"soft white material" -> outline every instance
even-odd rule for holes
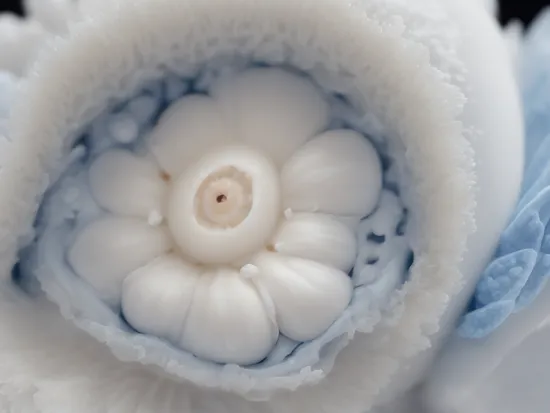
[[[474,303],[463,320],[459,329],[449,340],[437,362],[431,369],[429,379],[420,394],[428,412],[468,412],[491,413],[542,412],[547,410],[550,400],[548,390],[548,344],[550,339],[548,325],[550,310],[550,289],[548,283],[548,170],[548,150],[550,123],[547,114],[550,107],[550,94],[545,86],[550,78],[550,55],[548,45],[550,30],[550,13],[547,9],[531,24],[524,37],[518,39],[518,79],[522,89],[526,128],[525,156],[526,166],[521,195],[512,219],[501,237],[498,253],[486,270],[482,281],[478,285]],[[528,270],[523,282],[512,279],[518,272],[515,268],[525,263]],[[484,296],[489,298],[492,307],[479,305],[478,298]],[[507,312],[506,302],[510,308]]]
[[[375,149],[358,133],[351,131],[329,131],[308,142],[294,154],[284,166],[282,171],[283,203],[285,210],[304,212],[319,212],[360,219],[372,212],[378,201],[382,184],[382,175],[380,162]]]
[[[376,329],[373,334],[358,334],[336,360],[332,371],[317,369],[319,376],[328,376],[318,385],[276,395],[267,403],[249,403],[236,396],[183,386],[174,387],[161,380],[152,387],[152,375],[132,365],[122,366],[100,350],[80,351],[73,364],[64,361],[62,370],[47,364],[52,353],[73,355],[69,348],[50,341],[69,333],[52,321],[49,333],[44,335],[33,317],[24,318],[14,335],[0,341],[2,347],[24,357],[7,360],[5,372],[12,372],[17,365],[22,379],[15,384],[12,375],[0,379],[3,394],[9,394],[10,403],[25,402],[29,410],[66,411],[72,406],[82,407],[81,394],[96,402],[89,405],[89,411],[135,411],[137,405],[146,411],[168,412],[180,409],[196,412],[304,412],[324,410],[328,412],[361,412],[370,407],[407,359],[429,346],[428,336],[436,330],[450,294],[456,293],[461,276],[457,267],[463,256],[473,211],[472,153],[464,131],[479,127],[488,134],[485,143],[502,138],[483,110],[472,110],[478,117],[459,117],[465,91],[462,62],[457,57],[453,26],[437,4],[427,1],[376,0],[350,4],[334,0],[292,2],[282,1],[261,3],[245,0],[198,2],[160,0],[153,2],[137,1],[119,13],[115,11],[76,28],[74,39],[57,44],[57,54],[42,62],[25,92],[27,97],[15,113],[13,157],[6,160],[0,191],[3,211],[0,224],[9,237],[0,246],[5,275],[15,260],[19,237],[28,235],[37,206],[36,197],[44,191],[44,171],[57,171],[56,162],[75,127],[92,119],[110,98],[126,97],[146,79],[153,77],[158,63],[192,72],[192,65],[211,58],[218,53],[237,50],[261,60],[288,63],[310,72],[317,81],[328,87],[326,71],[311,69],[320,61],[328,71],[346,73],[354,87],[343,91],[357,107],[371,109],[388,131],[387,140],[392,151],[401,161],[400,179],[404,185],[413,227],[418,228],[413,239],[416,258],[409,282],[402,293],[404,312],[394,314],[394,322]],[[485,93],[483,71],[476,65],[465,81],[476,79]],[[124,398],[114,405],[113,395],[132,386],[136,396]],[[40,358],[27,351],[29,341],[43,341]],[[481,187],[491,188],[484,179],[499,168],[488,166],[481,175]],[[216,51],[205,48],[200,52],[188,45],[216,45]],[[516,128],[508,128],[505,136],[514,136]],[[502,101],[515,100],[511,91]],[[406,387],[418,377],[407,378]],[[289,47],[297,53],[285,55]],[[507,81],[496,77],[495,84]],[[136,47],[143,52],[130,54]],[[135,72],[138,61],[142,70]],[[43,81],[54,78],[63,82]],[[477,44],[475,38],[466,45]],[[35,393],[34,399],[23,397]]]
[[[15,99],[18,86],[18,79],[12,74],[8,72],[0,70],[0,135],[6,138],[8,134],[7,125],[9,116],[14,99]]]
[[[131,272],[171,249],[172,243],[167,231],[161,228],[149,226],[146,222],[134,218],[106,217],[93,222],[81,231],[69,251],[68,260],[78,275],[86,279],[109,304],[118,305],[124,278]]]
[[[196,266],[187,264],[174,255],[167,255],[152,261],[148,264],[135,271],[125,279],[122,300],[122,308],[129,323],[139,331],[147,331],[152,334],[162,337],[166,337],[172,341],[178,341],[181,337],[181,319],[185,319],[193,298],[195,287],[201,272]]]
[[[243,279],[238,271],[227,268],[221,268],[201,275],[200,279],[196,285],[192,303],[186,316],[180,338],[181,347],[189,350],[194,354],[208,360],[224,363],[232,363],[240,365],[245,365],[260,361],[266,357],[278,338],[278,330],[273,310],[263,302],[263,298],[251,281]]]
[[[32,130],[39,129],[52,157],[45,163],[52,166],[62,142],[72,129],[58,130],[56,125],[75,125],[88,121],[106,102],[107,97],[123,97],[132,94],[134,84],[142,84],[158,61],[182,71],[181,61],[189,64],[212,57],[211,51],[196,56],[188,46],[193,40],[192,29],[201,23],[214,21],[214,25],[201,24],[198,34],[203,45],[211,35],[218,40],[217,53],[235,50],[271,62],[282,59],[305,70],[311,69],[311,61],[320,61],[328,70],[337,71],[340,64],[350,75],[351,89],[343,91],[356,106],[372,111],[388,129],[388,141],[397,156],[407,151],[407,160],[402,161],[407,173],[401,173],[402,183],[416,189],[408,195],[413,219],[424,231],[414,242],[419,259],[412,271],[411,283],[405,289],[405,305],[408,310],[395,326],[380,328],[375,334],[356,337],[339,358],[329,378],[318,385],[272,399],[272,403],[287,411],[299,411],[323,404],[327,410],[338,399],[338,412],[344,399],[351,411],[365,410],[397,369],[399,361],[427,345],[421,326],[425,324],[436,325],[444,305],[444,299],[460,278],[455,265],[461,258],[471,210],[467,161],[463,157],[468,146],[459,124],[454,122],[460,109],[461,94],[434,70],[417,36],[433,46],[434,36],[450,47],[431,49],[443,61],[452,63],[453,48],[445,33],[431,30],[425,12],[395,3],[368,3],[366,14],[337,1],[328,1],[323,5],[302,2],[299,8],[286,2],[274,2],[264,9],[256,2],[241,1],[230,5],[218,1],[192,3],[163,1],[154,3],[136,1],[120,15],[116,12],[79,27],[78,42],[58,45],[59,55],[71,57],[43,63],[46,67],[37,70],[44,77],[49,70],[63,77],[63,87],[48,88],[50,83],[35,80],[26,92],[33,97],[27,110],[23,105],[13,121],[18,125],[15,153],[19,151],[32,159],[41,146],[31,137],[35,134],[17,119],[29,118],[28,109],[38,108]],[[41,186],[31,188],[31,182],[41,183],[42,170],[29,171],[35,178],[25,177],[26,186],[19,185],[23,177],[7,164],[4,191],[23,191],[1,199],[18,199],[18,206],[3,225],[9,232],[19,235],[37,207],[31,201]],[[150,60],[143,61],[142,71],[136,72],[124,51],[151,43],[136,40],[158,33]],[[89,57],[90,49],[79,43],[94,42],[95,32],[110,38],[108,42],[98,41],[93,60],[78,58],[83,51]],[[273,47],[255,42],[242,44],[241,30],[251,33],[263,33]],[[409,31],[402,31],[400,26],[382,24],[393,19],[393,13],[386,14],[394,5],[408,23]],[[283,27],[298,27],[302,33],[308,33],[321,50],[312,47],[311,42]],[[380,340],[395,343],[379,352],[364,349]],[[323,70],[309,71],[320,84],[327,76]],[[80,70],[64,70],[65,64],[81,62],[86,61]],[[70,96],[82,96],[81,105],[67,103]],[[298,52],[287,58],[283,52],[289,45]],[[186,39],[184,48],[173,47],[175,39]],[[239,26],[233,38],[234,21],[247,21],[247,25]],[[327,59],[326,50],[338,51],[338,57]],[[15,254],[16,244],[7,246],[6,255]],[[316,370],[319,377],[327,375],[329,368]],[[50,108],[47,116],[38,116],[44,106]],[[458,73],[457,66],[452,64],[450,77]],[[126,73],[134,73],[129,85]],[[419,285],[432,285],[428,292]],[[109,27],[118,35],[109,37]],[[431,300],[422,299],[428,293],[433,295]],[[447,203],[450,198],[457,200],[452,206]],[[369,77],[365,76],[365,67],[369,67]],[[60,116],[66,120],[50,122]],[[58,94],[58,101],[49,93]],[[431,174],[434,168],[442,173]],[[331,87],[339,89],[338,81]],[[328,22],[318,27],[318,21]],[[442,283],[428,280],[447,280]]]
[[[482,3],[486,10],[492,15],[496,17],[498,16],[499,7],[498,0],[472,0]]]
[[[174,238],[183,252],[202,263],[224,264],[235,260],[244,259],[266,245],[282,214],[279,174],[274,165],[267,157],[245,147],[223,148],[213,147],[211,152],[182,173],[174,185],[170,197],[168,215],[169,226]]]
[[[95,219],[100,212],[90,193],[86,171],[90,163],[101,153],[118,144],[118,140],[109,131],[108,125],[119,116],[125,116],[140,126],[137,141],[127,146],[142,156],[146,152],[149,133],[174,98],[170,98],[191,89],[210,95],[211,88],[220,79],[236,76],[248,69],[245,61],[225,58],[210,63],[199,72],[194,79],[175,82],[173,74],[148,84],[129,100],[116,105],[93,121],[69,157],[70,166],[61,179],[52,186],[39,214],[41,218],[36,224],[38,240],[23,253],[21,271],[17,272],[20,285],[28,286],[30,280],[37,279],[50,298],[60,305],[62,313],[99,340],[104,341],[122,360],[132,360],[161,367],[179,377],[207,387],[228,388],[251,397],[267,398],[280,387],[293,389],[300,385],[317,382],[323,378],[319,371],[329,371],[337,355],[357,331],[370,332],[381,319],[381,310],[389,304],[392,293],[404,283],[409,264],[403,264],[398,270],[399,277],[384,276],[374,285],[362,285],[354,287],[352,302],[331,326],[314,340],[302,344],[281,336],[265,359],[251,366],[224,365],[198,358],[155,336],[138,334],[128,326],[119,312],[108,308],[66,263],[63,249],[72,242],[72,234],[78,232],[82,225]],[[331,127],[336,128],[351,124],[360,125],[352,107],[337,96],[329,96]],[[395,172],[395,164],[384,148],[376,144],[387,170],[384,174],[384,192],[395,191],[400,187]],[[406,210],[399,199],[393,228],[386,229],[401,234],[406,233]],[[356,127],[368,135],[384,136],[380,129],[370,124]],[[258,275],[257,266],[245,264],[240,271],[243,277]],[[153,213],[146,221],[151,225],[160,225],[164,221],[160,213]],[[353,231],[357,226],[357,219],[336,218]],[[363,220],[370,222],[384,205],[379,204],[376,212]],[[287,209],[283,214],[287,220],[295,214]],[[362,246],[368,240],[357,238],[358,245]],[[150,108],[158,108],[150,118]],[[161,172],[164,180],[171,177]],[[178,84],[189,85],[182,89]],[[385,249],[393,249],[389,243]],[[262,289],[263,296],[269,298]],[[266,248],[272,250],[273,244]]]
[[[235,134],[225,123],[218,104],[211,98],[200,95],[187,96],[180,101],[172,105],[163,115],[158,125],[153,132],[149,144],[153,153],[163,170],[177,178],[190,164],[195,162],[214,147],[228,145],[235,142]]]
[[[139,155],[116,147],[107,149],[89,164],[80,162],[80,168],[87,169],[91,195],[105,211],[88,224],[87,209],[71,208],[77,217],[75,240],[69,247],[69,262],[77,275],[87,280],[107,303],[117,309],[121,302],[125,319],[139,332],[157,336],[208,361],[246,365],[260,362],[267,357],[281,334],[297,343],[317,339],[343,314],[353,296],[353,284],[347,273],[355,260],[357,248],[354,229],[339,220],[367,217],[378,202],[382,184],[382,164],[371,142],[358,133],[348,130],[334,130],[311,138],[311,133],[327,121],[327,104],[310,81],[279,69],[253,68],[214,84],[213,99],[202,95],[187,96],[172,105],[151,132],[152,142],[146,137],[143,145],[152,152]],[[260,107],[265,109],[257,118],[274,125],[299,126],[296,130],[271,136],[267,148],[263,129],[257,128],[254,134],[247,133],[251,122],[250,111],[260,112]],[[228,114],[231,105],[242,106],[249,100],[234,85],[254,93],[254,105],[245,113]],[[317,107],[323,106],[322,116],[296,117],[296,110],[285,112],[291,101],[298,101],[304,112],[318,113]],[[290,101],[274,108],[272,88],[291,91]],[[50,198],[68,197],[63,190],[53,189]],[[44,221],[59,219],[46,214]],[[54,206],[46,206],[55,213],[60,211]],[[240,128],[222,128],[223,123]]]
[[[128,151],[115,149],[104,154],[91,165],[89,176],[91,190],[96,200],[101,206],[114,213],[147,218],[152,212],[157,211],[164,214],[166,211],[165,206],[167,199],[168,187],[156,165],[149,160],[137,157]]]
[[[238,78],[229,82],[223,82],[212,92],[222,105],[224,116],[232,126],[242,142],[257,148],[270,156],[276,164],[281,165],[306,141],[327,127],[328,119],[328,105],[319,92],[312,84],[290,73],[279,70],[254,69],[246,72]]]
[[[474,340],[454,336],[445,349],[442,357],[431,371],[429,382],[422,390],[421,395],[427,413],[461,413],[491,413],[497,411],[505,413],[514,413],[526,411],[541,412],[546,411],[549,401],[546,383],[549,377],[547,366],[549,334],[548,317],[550,310],[549,289],[547,285],[534,304],[517,314],[512,315],[502,327],[484,339]]]
[[[276,316],[281,332],[286,336],[296,341],[308,341],[322,333],[335,319],[334,314],[340,314],[347,306],[352,294],[352,285],[346,273],[313,261],[294,257],[279,257],[275,254],[269,253],[262,253],[252,262],[258,267],[259,273],[256,282],[269,292],[276,311]]]
[[[34,21],[28,21],[14,15],[4,14],[0,14],[0,70],[6,70],[18,76],[24,75],[36,57],[37,54],[46,41],[50,37],[50,33],[44,29],[41,25]]]
[[[92,16],[110,3],[113,4],[117,2],[127,0],[23,0],[25,10],[32,19],[40,24],[49,31],[55,34],[66,34],[70,26],[80,19]]]
[[[444,340],[455,328],[456,322],[468,304],[480,275],[492,257],[502,231],[507,224],[516,204],[523,175],[524,131],[522,111],[514,70],[502,31],[494,18],[486,13],[477,1],[444,0],[440,3],[457,24],[458,56],[465,64],[469,74],[459,82],[468,90],[468,98],[460,121],[473,127],[472,143],[476,165],[476,230],[468,239],[468,252],[459,268],[466,277],[459,294],[450,301],[445,315],[441,321],[441,327],[433,338],[431,351],[422,352],[413,365],[405,368],[407,372],[394,381],[386,393],[389,399],[400,389],[405,390],[413,378],[423,378]],[[494,155],[498,147],[498,156]]]
[[[411,256],[404,230],[404,224],[401,220],[401,207],[398,197],[390,192],[384,191],[381,198],[379,207],[370,219],[361,222],[357,231],[357,239],[360,246],[353,269],[353,280],[356,285],[365,285],[378,286],[382,288],[394,287],[402,282],[403,270]],[[368,242],[360,242],[364,239]],[[388,279],[394,279],[390,283]],[[384,293],[379,297],[385,297]]]
[[[78,5],[82,0],[77,1],[65,0],[24,0],[25,11],[29,14],[31,18],[53,33],[63,33],[67,31],[69,21],[77,17]]]
[[[357,247],[353,232],[335,217],[326,215],[309,213],[298,213],[290,216],[279,228],[272,242],[274,249],[282,254],[301,257],[320,262],[343,271],[347,272],[352,268],[357,252]]]

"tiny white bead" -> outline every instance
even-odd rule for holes
[[[157,226],[161,224],[162,223],[164,218],[160,212],[156,210],[152,210],[148,217],[148,221],[149,225],[153,226]]]
[[[168,223],[176,242],[184,253],[203,263],[212,263],[223,264],[244,258],[265,246],[272,235],[280,218],[281,209],[279,173],[269,159],[257,152],[248,148],[239,146],[222,148],[205,156],[189,168],[185,172],[174,184],[170,197],[168,212]]]
[[[134,142],[137,138],[139,134],[139,127],[136,121],[130,115],[126,114],[119,114],[112,117],[109,122],[108,128],[111,135],[115,141],[125,144]]]
[[[251,278],[256,276],[260,273],[258,267],[252,264],[245,264],[240,270],[240,274],[247,278]]]
[[[291,219],[293,215],[293,212],[291,208],[286,208],[284,211],[284,215],[286,219]]]

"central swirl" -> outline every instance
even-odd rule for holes
[[[205,225],[209,225],[218,228],[232,228],[240,224],[249,215],[252,205],[252,186],[250,177],[246,174],[232,167],[228,167],[212,174],[202,183],[195,198],[195,213],[197,220]]]
[[[273,163],[265,156],[254,150],[244,147],[231,147],[214,150],[186,169],[173,186],[168,208],[169,226],[178,245],[184,253],[203,263],[226,263],[245,256],[256,251],[259,245],[265,245],[271,236],[280,218],[281,204],[279,173]]]
[[[312,340],[327,330],[349,305],[354,288],[349,274],[357,258],[357,228],[361,219],[375,211],[382,187],[382,168],[377,152],[369,140],[355,131],[344,129],[330,130],[329,106],[312,82],[279,69],[250,69],[233,78],[222,80],[206,95],[187,95],[168,107],[142,146],[127,142],[104,151],[89,165],[88,180],[93,198],[103,211],[92,222],[79,229],[68,253],[68,261],[77,275],[89,283],[107,304],[121,311],[128,323],[139,333],[157,336],[194,355],[215,362],[248,365],[265,359],[281,335],[297,343]]]

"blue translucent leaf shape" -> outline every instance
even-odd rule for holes
[[[469,308],[459,328],[459,332],[463,337],[478,338],[488,335],[504,322],[509,315],[522,309],[533,302],[544,286],[550,275],[550,49],[548,45],[548,36],[550,32],[550,8],[533,22],[524,39],[519,57],[521,61],[519,75],[522,92],[526,125],[525,158],[525,172],[519,201],[510,223],[503,233],[493,261],[483,274]],[[515,257],[515,263],[511,257]]]
[[[538,251],[544,235],[545,227],[544,223],[541,221],[538,210],[534,209],[529,205],[514,218],[508,227],[504,232],[501,237],[498,253],[501,256],[510,254],[520,250],[532,249]]]
[[[550,126],[543,139],[542,142],[537,149],[532,161],[528,166],[525,172],[521,199],[518,206],[518,210],[525,208],[525,206],[532,202],[533,199],[542,193],[550,181],[550,168],[548,168],[548,155],[550,152]],[[550,102],[549,100],[547,112],[545,115],[548,119],[547,123],[550,125],[550,116],[546,115],[550,112]]]
[[[476,289],[475,298],[477,307],[485,306],[498,301],[505,300],[515,301],[526,284],[537,262],[537,251],[530,249],[517,251],[513,253],[496,259],[486,269]]]
[[[502,301],[495,302],[466,314],[462,319],[457,330],[460,337],[478,339],[486,337],[504,323],[504,322],[514,311],[516,305],[514,300],[504,300]]]
[[[516,301],[516,312],[531,304],[541,291],[545,285],[550,274],[550,253],[541,252],[538,257],[536,265],[525,286],[522,290]],[[550,242],[550,235],[545,238]]]

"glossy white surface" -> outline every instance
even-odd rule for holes
[[[212,96],[199,95],[185,96],[166,111],[152,133],[144,155],[112,147],[92,161],[87,174],[92,197],[102,209],[103,217],[77,230],[76,241],[69,249],[69,260],[76,273],[94,287],[104,301],[122,312],[135,330],[162,338],[200,358],[220,363],[251,364],[265,359],[281,334],[296,342],[313,340],[325,332],[346,309],[352,297],[353,285],[348,273],[355,262],[358,242],[349,221],[357,223],[377,206],[382,187],[382,166],[377,152],[368,139],[353,130],[333,130],[315,135],[320,128],[326,127],[328,112],[322,96],[310,81],[278,69],[250,69],[218,85]]]

